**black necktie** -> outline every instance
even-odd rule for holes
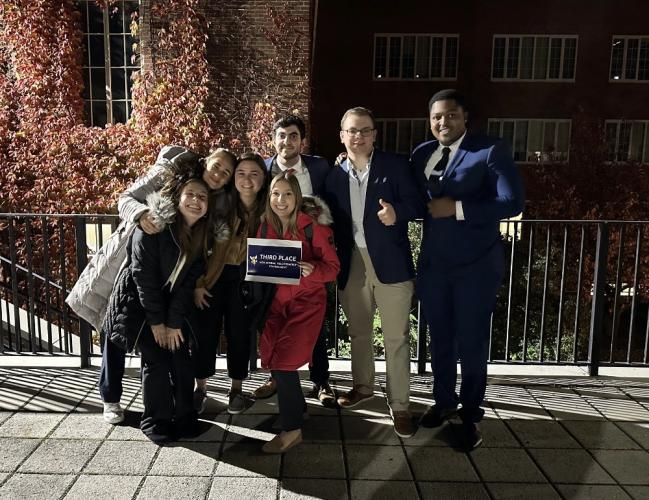
[[[436,163],[433,169],[434,172],[438,172],[442,175],[448,163],[451,150],[450,147],[444,147],[442,150],[442,156],[440,160]]]

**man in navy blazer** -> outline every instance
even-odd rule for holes
[[[397,155],[385,153],[374,148],[376,133],[374,119],[369,109],[357,107],[346,111],[341,122],[340,138],[347,151],[347,159],[331,170],[326,181],[326,198],[332,211],[337,251],[341,265],[338,281],[340,301],[348,321],[348,332],[350,336],[353,386],[350,391],[339,396],[338,403],[342,408],[351,408],[373,396],[374,377],[373,326],[375,308],[379,309],[385,348],[388,399],[393,419],[395,432],[402,437],[411,437],[415,431],[409,410],[409,385],[410,363],[409,336],[409,315],[412,303],[414,269],[407,231],[409,221],[414,220],[423,202],[412,177],[406,158]]]
[[[481,408],[486,388],[490,319],[504,272],[504,259],[499,228],[499,220],[519,214],[524,206],[524,193],[519,173],[510,152],[502,141],[484,136],[466,134],[468,115],[465,98],[455,89],[446,89],[435,94],[429,101],[430,124],[435,140],[421,144],[412,152],[411,161],[417,182],[423,196],[428,199],[417,271],[417,292],[425,318],[430,328],[433,375],[433,395],[436,403],[421,417],[420,424],[425,427],[436,427],[459,412],[462,423],[462,436],[467,449],[473,449],[481,444],[482,438],[477,424],[485,413]],[[459,397],[455,391],[458,355],[461,363],[462,381]],[[463,406],[457,411],[459,402]]]
[[[301,190],[303,195],[310,195],[323,196],[326,177],[330,169],[327,160],[321,157],[299,154],[306,140],[306,128],[302,119],[296,115],[287,115],[276,121],[273,127],[273,144],[277,154],[265,160],[266,165],[273,177],[278,174],[289,169],[293,169],[293,173],[300,183]],[[312,364],[310,368],[310,379],[314,384],[313,395],[319,399],[325,407],[336,407],[335,395],[329,383],[329,368],[327,346],[327,332],[323,325],[312,355]],[[271,378],[254,392],[257,398],[271,397],[276,391],[275,381]]]

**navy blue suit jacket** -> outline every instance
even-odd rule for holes
[[[415,219],[423,202],[415,184],[406,157],[374,150],[368,181],[364,211],[363,227],[368,250],[378,279],[383,283],[395,283],[411,280],[414,276],[414,269],[410,244],[408,238],[408,222]],[[348,165],[348,159],[341,166],[332,168],[326,180],[325,198],[331,208],[334,221],[333,229],[341,268],[338,278],[338,284],[341,289],[345,288],[349,275],[351,256],[354,244],[350,196],[349,175],[345,169]],[[392,204],[397,217],[396,225],[386,226],[378,219],[377,212],[382,209],[379,198]]]
[[[427,162],[438,146],[437,140],[422,143],[412,153],[411,162],[420,192],[428,200],[434,197],[448,197],[462,202],[465,221],[458,221],[455,217],[434,219],[425,211],[423,235],[417,273],[422,277],[422,271],[434,263],[439,264],[439,269],[449,270],[477,262],[489,252],[500,241],[499,220],[520,214],[524,207],[524,193],[520,175],[509,150],[502,141],[490,137],[467,134],[449,164],[439,185],[431,191],[424,172]]]
[[[321,196],[324,194],[325,180],[330,169],[328,161],[323,157],[308,155],[300,155],[304,165],[309,173],[314,195]],[[276,157],[276,155],[266,159],[265,163],[268,170],[270,172],[272,164]]]

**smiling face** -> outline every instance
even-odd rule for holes
[[[468,118],[468,113],[453,99],[447,99],[434,102],[430,111],[430,124],[431,130],[434,136],[441,144],[446,146],[451,144],[461,137],[466,132],[466,122]]]
[[[234,170],[234,164],[230,158],[225,154],[215,154],[207,161],[204,173],[203,174],[203,179],[208,185],[211,190],[220,189],[228,183]]]
[[[286,162],[291,163],[297,158],[300,152],[304,138],[301,138],[300,131],[296,125],[290,125],[286,128],[280,127],[276,130],[273,140],[273,143],[278,156],[282,158],[286,164]]]
[[[243,197],[254,198],[261,189],[263,185],[265,174],[257,163],[251,160],[242,160],[237,166],[235,170],[234,177],[235,187],[238,193]]]
[[[192,226],[202,217],[207,213],[208,205],[208,191],[204,184],[198,181],[191,181],[183,187],[181,191],[178,209],[188,226]]]
[[[296,197],[289,183],[284,180],[277,180],[274,184],[270,194],[270,206],[273,212],[283,221],[288,221],[295,209],[296,205]]]
[[[349,154],[364,157],[369,157],[373,149],[373,145],[376,137],[376,132],[372,120],[369,116],[352,113],[350,113],[341,125],[340,137],[341,141],[345,146]]]

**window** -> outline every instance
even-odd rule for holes
[[[85,120],[88,125],[101,127],[108,123],[126,122],[131,113],[131,96],[132,74],[140,69],[133,51],[133,47],[138,41],[132,36],[130,26],[138,12],[139,2],[121,0],[103,9],[98,6],[95,0],[81,0],[79,4],[83,25],[85,54],[83,66],[84,82]]]
[[[419,34],[404,35],[392,34],[376,34],[374,42],[374,80],[430,80],[439,79],[454,80],[457,76],[458,46],[459,35],[441,35]]]
[[[568,161],[571,121],[560,119],[547,120],[539,119],[505,119],[497,118],[488,120],[488,127],[489,135],[500,137],[507,141],[512,149],[514,156],[514,160],[518,162],[531,163],[550,161]]]
[[[614,36],[612,42],[610,76],[610,81],[638,81],[649,82],[649,37],[636,37]]]
[[[378,148],[385,151],[409,155],[414,148],[419,144],[431,138],[431,132],[429,126],[429,120],[426,118],[401,118],[397,119],[376,119],[377,135],[376,143]]]
[[[640,121],[606,120],[605,125],[606,141],[609,161],[622,161],[649,162],[649,121]]]
[[[523,80],[546,81],[574,81],[577,50],[577,36],[521,35],[495,35],[493,43],[492,74],[492,80]]]

